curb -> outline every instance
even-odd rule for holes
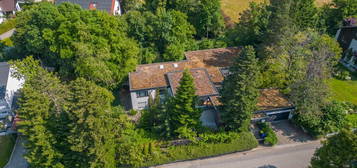
[[[18,143],[19,139],[19,134],[17,134],[16,141],[14,145],[9,159],[7,163],[3,168],[7,168],[9,164],[13,157],[13,154]]]

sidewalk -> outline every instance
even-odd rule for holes
[[[8,163],[4,168],[27,168],[28,166],[27,162],[26,161],[23,156],[26,152],[24,147],[23,145],[24,141],[22,137],[19,135],[15,145],[14,148],[14,150]]]

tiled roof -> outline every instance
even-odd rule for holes
[[[137,66],[136,71],[129,73],[130,90],[140,90],[145,89],[165,87],[169,86],[169,83],[165,75],[170,72],[181,71],[185,69],[191,69],[202,68],[206,69],[210,78],[213,83],[218,83],[223,81],[223,77],[220,71],[220,68],[225,67],[229,67],[233,62],[234,58],[239,54],[240,48],[233,47],[231,48],[223,48],[204,50],[185,52],[186,60],[173,62],[167,62],[150,64],[146,64]]]
[[[108,13],[112,13],[114,2],[113,0],[56,0],[56,4],[64,3],[65,2],[69,2],[80,5],[83,9],[89,9],[91,5],[92,9],[93,9],[95,5],[95,9],[101,10],[103,11],[107,11]]]
[[[194,79],[195,87],[197,96],[203,96],[218,95],[218,93],[208,76],[206,69],[191,69],[190,71]],[[177,88],[182,77],[183,73],[183,71],[178,71],[180,72],[171,72],[167,74],[167,75],[173,94],[176,94]]]
[[[16,9],[16,4],[17,0],[0,0],[0,6],[1,10],[0,11],[3,11],[8,12],[15,11]]]
[[[262,89],[260,92],[260,97],[259,95],[257,106],[259,111],[264,110],[270,110],[280,108],[292,107],[293,105],[293,104],[289,102],[287,98],[277,89]],[[219,96],[211,96],[210,98],[214,106],[220,106],[221,104],[221,102],[219,100]]]

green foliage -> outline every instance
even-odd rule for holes
[[[196,36],[199,39],[204,38],[214,38],[218,37],[223,33],[224,29],[224,22],[220,7],[220,0],[177,0],[173,1],[169,0],[145,0],[146,2],[147,9],[152,11],[157,12],[165,10],[174,10],[179,11],[183,13],[188,16],[187,20],[193,25],[197,33]]]
[[[143,7],[144,3],[144,1],[142,0],[122,0],[120,4],[122,8],[123,12],[127,13],[127,12],[135,10],[139,10]]]
[[[16,24],[16,19],[9,19],[7,20],[1,24],[0,25],[0,34],[2,34],[14,28],[15,28]]]
[[[262,43],[264,39],[263,38],[267,30],[268,22],[269,24],[269,18],[271,14],[271,13],[268,9],[266,3],[262,3],[258,4],[254,2],[251,2],[248,9],[244,11],[244,12],[240,14],[240,20],[235,27],[231,32],[228,32],[227,36],[232,44],[235,45],[243,45],[241,46],[250,45],[255,45]]]
[[[354,114],[350,114],[346,115],[346,121],[349,127],[350,126],[352,128],[357,128],[357,114],[353,113]]]
[[[321,27],[325,28],[326,31],[331,35],[335,35],[337,31],[342,25],[343,20],[347,18],[353,17],[357,17],[357,0],[333,0],[331,3],[327,4],[322,8],[320,13]]]
[[[199,118],[201,114],[201,111],[195,107],[197,100],[197,96],[195,95],[195,91],[194,81],[192,76],[189,70],[184,70],[183,74],[176,92],[175,95],[169,103],[168,102],[167,108],[169,115],[169,126],[173,132],[170,133],[171,137],[175,137],[180,136],[187,137],[188,135],[192,135],[194,130],[201,124]]]
[[[278,139],[274,131],[269,124],[264,122],[265,123],[258,123],[258,127],[260,128],[260,134],[264,134],[267,136],[265,137],[264,138],[264,144],[267,145],[272,145],[272,146],[276,144],[277,144],[278,140]]]
[[[229,153],[240,151],[244,151],[252,149],[258,146],[258,144],[254,136],[249,132],[244,132],[240,133],[217,133],[217,136],[223,136],[229,139],[227,135],[222,134],[227,134],[233,137],[230,142],[226,141],[228,143],[220,143],[216,140],[212,141],[214,143],[202,143],[189,145],[179,146],[172,146],[165,149],[161,156],[154,159],[145,163],[143,166],[149,166],[177,161],[201,158],[209,156],[214,156]],[[211,139],[213,138],[208,138]]]
[[[23,135],[27,137],[27,141],[26,145],[27,153],[25,157],[29,164],[34,167],[49,167],[58,168],[65,167],[62,161],[63,157],[62,150],[67,150],[64,148],[60,148],[65,144],[62,132],[64,130],[63,126],[65,123],[62,119],[62,112],[64,108],[64,104],[66,93],[66,89],[54,75],[48,73],[39,66],[39,62],[34,60],[30,57],[22,61],[13,63],[18,71],[26,80],[26,82],[21,90],[21,96],[18,103],[20,108],[16,111],[22,120],[19,124],[19,130]]]
[[[315,5],[316,1],[314,0],[300,0],[296,1],[292,1],[292,3],[290,9],[290,16],[294,22],[297,27],[301,30],[305,30],[309,28],[315,28],[318,22],[318,9]]]
[[[73,162],[72,164],[81,167],[115,167],[115,142],[114,140],[115,134],[110,133],[113,129],[115,124],[111,118],[110,113],[111,113],[110,104],[114,98],[109,91],[96,85],[92,82],[80,78],[70,83],[70,94],[68,98],[70,103],[68,108],[69,112],[69,118],[70,122],[69,126],[71,134],[68,137],[68,141],[71,145],[71,149],[74,153],[72,156]]]
[[[147,12],[132,11],[123,16],[128,24],[129,29],[128,30],[128,35],[135,39],[139,42],[143,49],[147,54],[141,56],[141,63],[148,63],[154,61],[165,61],[182,60],[184,57],[184,51],[191,49],[191,45],[194,41],[193,36],[195,33],[195,29],[191,24],[187,22],[187,17],[185,14],[178,11],[169,11],[161,10],[154,15],[153,13],[146,11]],[[162,56],[157,59],[157,55]],[[146,58],[149,54],[150,58]]]
[[[57,6],[49,3],[39,3],[33,5],[28,9],[18,14],[17,19],[16,34],[12,37],[16,50],[22,53],[20,55],[32,55],[36,58],[40,58],[46,66],[55,67],[61,77],[68,79],[78,77],[82,77],[95,82],[98,84],[107,88],[116,88],[121,81],[127,76],[128,72],[134,69],[137,63],[137,57],[139,54],[139,48],[135,41],[127,37],[126,30],[126,25],[124,21],[106,13],[107,12],[83,10],[77,5],[67,3],[63,3]]]
[[[336,168],[349,167],[353,167],[352,164],[355,164],[357,156],[357,134],[350,130],[343,129],[340,133],[329,138],[323,142],[323,146],[315,151],[313,158],[311,160],[311,164],[310,168]]]
[[[9,134],[11,135],[6,135],[0,136],[0,150],[1,148],[0,157],[0,167],[4,167],[8,162],[10,158],[14,146],[16,141],[16,134]]]
[[[135,110],[131,109],[128,114],[132,116],[135,116],[138,112]]]
[[[257,100],[259,92],[257,88],[258,88],[260,82],[259,80],[260,68],[259,70],[258,62],[255,56],[255,52],[252,46],[246,46],[234,62],[233,66],[229,68],[230,73],[223,82],[223,86],[221,94],[222,96],[221,101],[223,105],[223,109],[221,113],[222,122],[225,124],[226,129],[231,130],[248,131],[249,126],[252,114],[256,109]]]

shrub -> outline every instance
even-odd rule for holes
[[[270,126],[269,124],[264,122],[265,123],[258,123],[258,127],[261,129],[260,133],[265,135],[264,140],[264,144],[267,145],[273,145],[277,144],[278,140],[276,135],[274,131]]]
[[[171,146],[162,150],[160,157],[156,157],[151,160],[149,160],[141,166],[149,166],[167,163],[176,161],[192,159],[196,159],[210,156],[214,156],[224,154],[240,151],[250,150],[257,147],[258,143],[254,136],[250,132],[246,132],[238,133],[231,132],[229,133],[217,133],[215,138],[214,133],[210,134],[201,135],[202,141],[211,142],[214,143],[201,143],[188,145],[176,146]],[[236,137],[231,142],[227,143],[218,143],[221,141],[227,141],[225,140],[227,136],[231,136]]]
[[[9,19],[8,21],[7,19],[4,23],[0,24],[0,34],[2,34],[14,28],[15,28],[16,23],[15,19]]]
[[[132,109],[131,109],[128,114],[132,116],[136,115],[137,113],[137,111]]]

